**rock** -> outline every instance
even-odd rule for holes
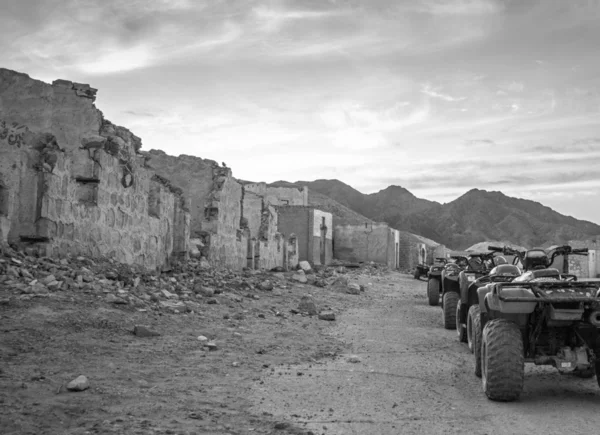
[[[210,264],[205,257],[201,257],[200,259],[200,263],[199,265],[201,269],[208,269],[211,267]]]
[[[161,290],[162,295],[168,299],[172,299],[176,298],[177,295],[176,295],[172,293],[167,290]]]
[[[187,311],[187,307],[183,302],[177,301],[160,301],[159,304],[161,308],[170,310],[179,313],[184,313]]]
[[[352,355],[348,357],[346,361],[350,363],[357,363],[361,362],[361,360],[358,356],[354,355]]]
[[[299,273],[295,274],[290,278],[293,280],[300,283],[307,283],[308,280],[304,274],[304,273],[301,274]]]
[[[215,292],[215,290],[214,289],[210,287],[206,287],[199,284],[194,285],[194,292],[201,295],[205,297],[210,297],[214,296]]]
[[[133,334],[139,337],[151,337],[158,336],[161,335],[157,332],[152,330],[145,326],[139,325],[135,325],[137,326],[134,326]]]
[[[56,281],[56,279],[54,275],[51,274],[39,280],[39,282],[45,285],[47,285],[55,281]]]
[[[207,342],[205,345],[205,347],[207,347],[209,351],[213,351],[218,349],[218,348],[215,342]]]
[[[269,271],[274,272],[284,272],[285,270],[282,266],[278,266],[273,268]]]
[[[312,316],[317,314],[317,310],[316,305],[311,295],[305,295],[301,297],[300,303],[298,307],[298,311],[301,312],[305,312]]]
[[[114,294],[108,293],[106,297],[106,302],[109,303],[116,303],[116,302],[118,299]]]
[[[305,272],[311,271],[313,269],[308,261],[300,261],[298,265],[300,269],[304,271]]]
[[[336,268],[335,271],[336,272],[340,274],[345,274],[347,272],[345,267],[344,266],[340,266]]]
[[[348,285],[346,291],[347,294],[351,294],[356,295],[361,293],[360,285],[356,283],[351,283],[349,284]]]
[[[326,311],[321,311],[318,316],[319,319],[322,320],[331,321],[335,321],[335,313],[332,311],[328,310]]]
[[[218,300],[215,298],[210,298],[206,300],[206,303],[209,304],[218,304]]]
[[[200,335],[197,337],[198,341],[205,343],[203,342],[208,342],[208,338],[202,335]]]
[[[348,287],[348,282],[347,278],[343,277],[339,277],[332,283],[331,288],[334,291],[343,292],[345,293]]]
[[[79,391],[83,391],[89,388],[89,382],[86,376],[81,375],[67,384],[67,390],[76,392]]]
[[[259,286],[260,289],[264,291],[272,291],[274,287],[272,282],[270,280],[266,280],[262,282],[261,282]]]
[[[361,284],[360,286],[360,290],[361,292],[365,292],[367,290],[367,286]]]

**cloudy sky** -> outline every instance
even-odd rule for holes
[[[600,0],[238,0],[3,0],[0,4],[0,65],[48,82],[59,78],[88,83],[99,89],[97,105],[111,121],[126,126],[143,139],[143,149],[159,148],[171,154],[189,154],[226,162],[238,178],[257,181],[339,179],[368,194],[396,183],[420,197],[447,203],[474,187],[539,201],[567,215],[600,223]]]

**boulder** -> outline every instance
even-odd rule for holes
[[[298,307],[298,311],[302,313],[303,312],[305,312],[312,316],[317,314],[317,310],[316,305],[311,295],[305,295],[301,297],[300,303]]]
[[[308,272],[312,270],[312,268],[309,262],[307,261],[300,261],[298,265],[300,269],[304,271],[304,272]]]

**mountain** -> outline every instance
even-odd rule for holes
[[[330,196],[310,187],[311,182],[298,182],[292,183],[285,181],[278,181],[268,185],[272,187],[299,187],[309,185],[308,196],[308,204],[317,207],[318,209],[332,213],[333,217],[333,225],[350,224],[361,224],[374,222],[371,219],[361,214],[355,209],[353,209],[345,204],[334,199]],[[336,195],[333,191],[329,189],[330,195]],[[345,185],[344,183],[338,182],[340,184],[348,187],[353,190],[350,186]],[[354,191],[360,195],[364,194]],[[324,180],[316,180],[319,181],[326,181]],[[342,195],[342,200],[344,200]]]
[[[529,247],[563,244],[571,240],[583,240],[600,235],[600,225],[563,215],[537,202],[507,196],[500,192],[473,189],[451,202],[443,204],[416,197],[404,187],[392,186],[372,194],[363,194],[350,186],[338,180],[316,180],[311,182],[301,181],[291,183],[282,181],[274,184],[292,186],[308,186],[310,205],[328,204],[328,200],[318,195],[324,195],[330,198],[339,206],[344,206],[375,221],[384,221],[394,228],[411,232],[444,244],[452,249],[465,249],[484,240],[505,240],[518,245]],[[361,223],[360,218],[356,218],[352,223]]]

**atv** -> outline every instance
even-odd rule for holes
[[[419,280],[421,276],[428,276],[428,273],[431,267],[423,264],[419,264],[418,266],[417,264],[414,274],[414,279],[415,279]],[[438,260],[437,257],[436,260]]]
[[[448,264],[453,264],[464,257],[452,256],[448,259],[443,257],[437,257],[433,265],[429,269],[427,274],[428,280],[427,291],[429,306],[437,306],[440,300],[441,288],[441,276],[444,269]]]
[[[481,256],[484,267],[478,271],[474,271],[466,270],[459,273],[458,281],[459,287],[459,297],[456,305],[455,326],[458,338],[460,342],[466,342],[472,353],[473,349],[473,343],[471,331],[471,325],[474,317],[478,316],[478,302],[477,289],[493,282],[506,282],[510,281],[521,274],[521,270],[515,265],[509,265],[503,256],[498,254],[511,255],[512,249],[507,247],[503,248],[488,246],[490,252]]]
[[[487,275],[493,267],[493,260],[494,252],[487,252],[483,253],[472,253],[467,257],[462,257],[453,268],[447,266],[442,272],[442,299],[443,319],[444,327],[449,330],[456,329],[459,324],[457,320],[457,312],[459,315],[459,319],[462,319],[462,313],[460,313],[463,304],[459,304],[461,283],[464,281],[473,280],[480,276]],[[462,327],[462,322],[459,331],[459,337],[461,341],[466,341],[466,329]]]
[[[491,283],[477,290],[480,312],[479,325],[473,323],[473,338],[476,357],[480,353],[481,374],[483,389],[489,399],[497,401],[513,401],[518,399],[522,391],[524,380],[524,362],[555,366],[560,373],[570,373],[583,378],[590,378],[596,374],[600,386],[600,311],[600,291],[597,283],[579,282],[574,275],[562,274],[551,266],[558,255],[587,255],[587,249],[573,249],[569,246],[561,246],[549,252],[539,249],[526,251],[520,257],[525,272],[511,281]]]

